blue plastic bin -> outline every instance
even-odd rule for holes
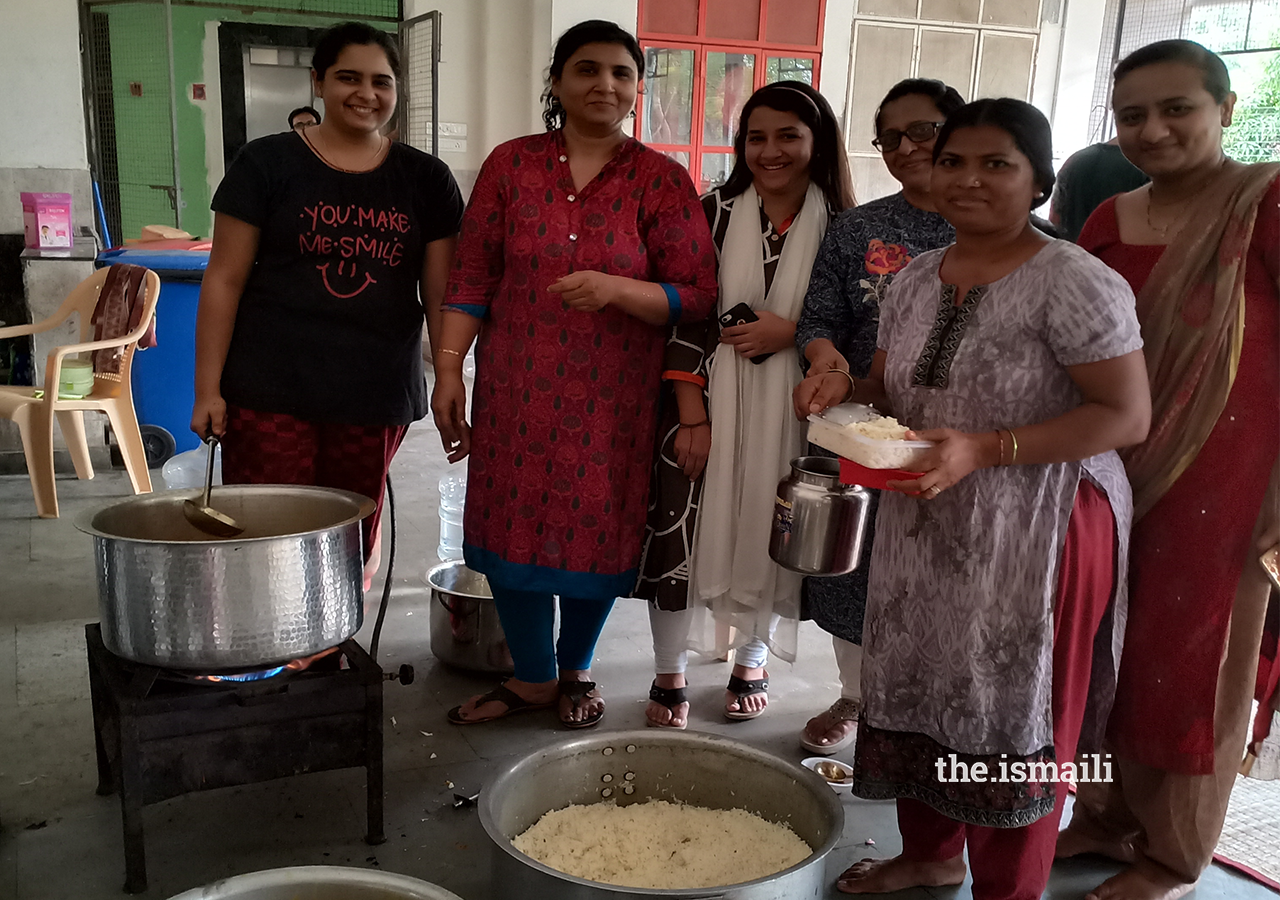
[[[197,448],[201,442],[189,427],[194,400],[195,338],[196,315],[201,282],[209,259],[208,251],[125,249],[106,250],[97,257],[99,267],[120,262],[144,266],[156,272],[162,281],[156,312],[157,345],[135,354],[132,372],[132,386],[136,412],[142,429],[150,467],[160,465],[173,454]]]

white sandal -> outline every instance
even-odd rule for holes
[[[803,748],[816,754],[830,756],[849,746],[856,740],[857,730],[856,726],[837,742],[823,744],[809,739],[803,729],[800,736],[800,743]],[[858,722],[862,705],[857,701],[845,698],[841,698],[831,705],[826,712],[832,719],[828,729],[841,722],[847,721]]]

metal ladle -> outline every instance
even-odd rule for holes
[[[234,519],[210,506],[210,496],[213,478],[216,451],[219,441],[216,436],[210,435],[205,442],[208,448],[208,458],[203,495],[199,502],[193,499],[184,500],[183,509],[186,520],[200,530],[215,537],[230,538],[245,531]]]

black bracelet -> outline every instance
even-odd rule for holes
[[[684,429],[700,427],[705,425],[709,425],[709,419],[705,419],[699,422],[690,424],[682,423],[678,423],[678,428]]]

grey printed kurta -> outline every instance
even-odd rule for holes
[[[879,303],[896,272],[921,253],[949,245],[954,239],[954,229],[940,214],[914,207],[901,192],[847,210],[832,220],[814,263],[795,339],[803,363],[806,345],[817,338],[828,338],[845,357],[854,375],[865,378],[875,351],[879,316]],[[869,562],[874,543],[874,521],[880,492],[872,490],[872,506],[859,565],[853,572],[842,576],[804,578],[802,589],[802,614],[834,636],[853,643],[861,643],[866,600]],[[826,450],[810,445],[811,454],[830,455]]]
[[[862,682],[867,723],[878,729],[923,735],[959,753],[1027,756],[1052,747],[1052,643],[1057,571],[1079,480],[1086,477],[1106,493],[1115,516],[1119,545],[1116,609],[1110,620],[1122,634],[1126,551],[1132,511],[1130,489],[1118,456],[1112,451],[1078,463],[982,468],[928,502],[888,491],[882,495],[871,567]],[[897,275],[882,304],[878,346],[887,353],[885,385],[897,418],[917,429],[946,427],[974,433],[1036,424],[1078,407],[1082,397],[1064,368],[1119,357],[1142,347],[1132,293],[1121,276],[1073,244],[1055,240],[1007,277],[974,289],[959,307],[937,274],[946,250],[925,253]]]

